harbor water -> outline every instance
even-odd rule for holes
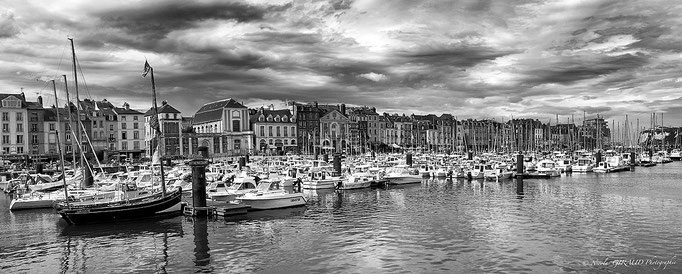
[[[515,181],[425,180],[421,183],[384,188],[372,188],[350,191],[305,191],[308,199],[307,207],[255,212],[243,216],[225,219],[205,220],[183,217],[99,225],[69,226],[51,210],[9,212],[9,197],[0,194],[0,273],[249,273],[253,272],[282,273],[626,273],[682,273],[682,161],[651,167],[638,167],[635,172],[572,174],[550,179],[525,179],[525,195],[517,195]]]

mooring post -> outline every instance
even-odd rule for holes
[[[206,206],[206,182],[205,171],[208,164],[208,160],[204,159],[196,159],[188,162],[192,169],[192,194],[194,214],[196,216],[208,216],[208,210]],[[202,151],[202,149],[207,149],[207,147],[200,147],[198,151]],[[206,154],[202,153],[200,154],[203,156]]]
[[[522,154],[518,154],[517,157],[517,174],[516,172],[517,191],[516,189],[517,194],[522,195],[524,192],[524,185],[523,181],[524,173],[524,157]]]
[[[635,171],[636,161],[636,153],[634,152],[630,152],[630,171]]]
[[[341,176],[341,156],[339,153],[335,153],[333,157],[333,163],[334,173],[336,173],[332,176]]]
[[[412,167],[413,162],[412,155],[411,153],[407,153],[406,156],[406,164],[410,167]]]

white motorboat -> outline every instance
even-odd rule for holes
[[[671,150],[669,157],[671,160],[676,161],[682,160],[682,151],[679,149],[675,149]]]
[[[342,179],[340,177],[332,176],[328,171],[324,170],[316,170],[318,171],[311,172],[309,177],[303,179],[302,187],[305,189],[332,189],[336,187],[338,183],[342,182]]]
[[[231,185],[223,188],[219,188],[219,191],[212,192],[208,192],[209,198],[215,201],[231,201],[247,193],[256,192],[257,187],[255,183],[251,181],[247,180],[243,180],[240,182],[235,182]]]
[[[348,190],[351,189],[357,189],[370,187],[370,186],[372,182],[372,177],[366,176],[351,175],[347,177],[338,183],[336,187],[338,189]]]
[[[535,172],[537,174],[543,176],[556,177],[560,176],[561,172],[559,170],[556,166],[556,163],[553,161],[548,159],[544,159],[544,160],[539,161],[536,167]]]
[[[396,185],[400,184],[421,183],[422,177],[418,171],[418,170],[410,168],[406,165],[397,165],[387,170],[384,179],[386,179],[388,184]]]
[[[572,166],[572,171],[575,172],[583,173],[592,172],[593,170],[594,165],[592,159],[588,158],[579,158],[576,164]]]
[[[255,192],[246,193],[243,196],[236,198],[244,204],[251,206],[251,210],[262,210],[283,208],[301,206],[305,206],[306,202],[303,193],[297,192],[292,193],[288,192],[281,187],[280,186],[279,181],[273,181],[265,179],[259,182]]]

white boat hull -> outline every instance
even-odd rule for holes
[[[274,195],[246,195],[242,197],[238,198],[244,204],[251,206],[251,210],[263,210],[283,208],[299,206],[302,206],[306,204],[306,202],[302,193],[286,193],[288,194]]]
[[[393,185],[407,184],[416,183],[420,183],[422,179],[421,175],[410,175],[408,176],[398,176],[400,177],[385,176],[384,179],[386,179],[388,184]]]
[[[333,189],[336,187],[337,183],[341,181],[340,179],[325,179],[327,180],[322,180],[304,181],[302,185],[303,189]]]
[[[346,190],[353,189],[357,189],[366,188],[370,187],[371,183],[371,181],[355,182],[351,183],[344,181],[339,185],[338,189]]]

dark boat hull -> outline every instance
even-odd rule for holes
[[[83,224],[112,222],[154,217],[161,215],[172,215],[172,212],[165,213],[163,212],[181,203],[182,194],[180,190],[168,193],[165,198],[160,194],[155,195],[127,203],[115,202],[90,205],[67,207],[59,204],[56,208],[58,213],[70,224]],[[177,210],[176,215],[182,214],[180,210]]]

